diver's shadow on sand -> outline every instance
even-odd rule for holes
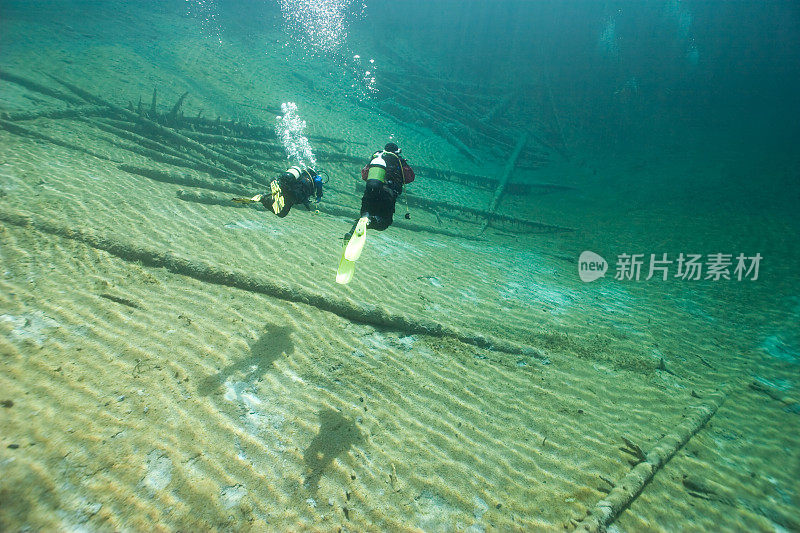
[[[272,366],[274,362],[284,354],[290,355],[294,350],[294,345],[290,335],[292,330],[289,326],[268,326],[264,333],[250,345],[250,355],[224,368],[217,373],[209,376],[202,380],[198,386],[198,394],[205,396],[210,395],[218,391],[223,383],[230,377],[242,373],[250,379],[254,379],[264,375]]]
[[[317,491],[320,480],[324,471],[335,458],[345,452],[353,445],[363,442],[363,436],[354,422],[343,417],[341,413],[330,409],[324,409],[319,413],[320,423],[320,428],[318,433],[313,439],[304,453],[304,461],[306,465],[306,477],[304,481],[304,486],[313,492]]]

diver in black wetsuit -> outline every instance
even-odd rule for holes
[[[303,204],[307,210],[311,211],[311,197],[315,195],[315,203],[319,202],[323,195],[323,177],[315,170],[311,168],[302,169],[294,165],[285,172],[271,181],[269,191],[250,198],[234,198],[234,200],[242,203],[259,202],[267,209],[273,212],[280,218],[286,217],[294,204]]]
[[[361,217],[369,217],[368,225],[370,229],[381,231],[386,229],[392,224],[396,200],[402,192],[404,184],[413,182],[415,174],[405,159],[401,157],[401,150],[396,143],[390,142],[385,145],[384,149],[374,153],[370,161],[361,171],[362,179],[366,182],[366,186],[361,205]],[[353,227],[345,236],[345,241],[349,240],[358,222]],[[407,213],[406,218],[410,218]]]

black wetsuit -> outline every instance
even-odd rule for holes
[[[311,210],[310,200],[312,195],[316,194],[317,202],[322,196],[322,190],[321,186],[315,186],[315,181],[314,179],[317,175],[313,169],[303,169],[298,179],[288,171],[274,179],[278,181],[284,200],[284,206],[280,211],[275,213],[280,218],[287,216],[292,206],[299,203],[304,205],[309,210]],[[272,205],[273,200],[270,193],[267,192],[262,195],[261,203],[267,209],[274,212]]]
[[[405,160],[392,152],[383,152],[383,158],[386,164],[385,182],[377,179],[366,179],[366,186],[361,205],[361,217],[369,215],[369,229],[381,231],[392,225],[396,201],[402,192],[405,179],[404,172],[411,172]]]

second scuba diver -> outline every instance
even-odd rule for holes
[[[296,204],[303,204],[307,210],[311,211],[311,196],[315,196],[315,204],[319,202],[323,195],[323,186],[324,182],[322,174],[311,168],[302,169],[294,165],[271,181],[269,191],[249,198],[233,198],[234,201],[242,203],[260,202],[267,209],[271,211],[281,218],[287,216],[292,206]]]
[[[401,155],[401,149],[394,142],[388,142],[383,149],[374,153],[369,162],[361,171],[361,177],[366,183],[365,191],[362,198],[360,216],[351,229],[344,237],[345,246],[337,272],[337,283],[347,284],[353,276],[355,261],[359,258],[365,244],[367,227],[381,232],[392,224],[396,201],[402,192],[404,185],[414,181],[415,175],[408,163]],[[405,218],[411,218],[407,212]]]

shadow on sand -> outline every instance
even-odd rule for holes
[[[292,328],[285,326],[268,326],[264,333],[250,345],[250,355],[222,369],[216,374],[210,375],[199,384],[198,391],[199,395],[207,396],[217,392],[222,384],[230,377],[239,374],[247,375],[249,380],[256,379],[263,375],[272,368],[273,362],[284,354],[289,355],[295,350],[291,335]]]
[[[313,492],[317,491],[319,482],[322,476],[323,472],[334,459],[344,453],[353,445],[363,442],[363,436],[354,422],[346,418],[340,413],[331,409],[324,409],[319,413],[320,425],[319,432],[313,439],[304,453],[304,461],[306,465],[306,476],[304,482],[304,486]]]

